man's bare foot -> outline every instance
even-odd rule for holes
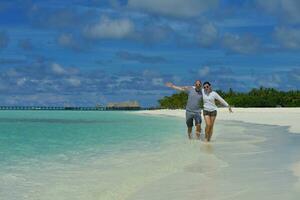
[[[200,132],[198,132],[194,133],[196,134],[196,139],[199,140],[200,140]]]

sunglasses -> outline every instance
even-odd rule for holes
[[[209,86],[204,86],[205,89],[209,88]]]

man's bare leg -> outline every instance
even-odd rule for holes
[[[188,127],[188,138],[191,139],[192,139],[192,127]]]
[[[197,124],[196,127],[196,132],[195,130],[196,138],[199,139],[200,139],[201,128],[201,124]]]

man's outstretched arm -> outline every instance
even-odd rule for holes
[[[165,84],[168,88],[169,87],[173,89],[175,89],[181,91],[186,91],[190,89],[192,87],[190,86],[177,86],[170,82],[168,82]]]

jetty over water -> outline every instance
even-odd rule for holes
[[[61,107],[43,106],[0,106],[0,110],[58,110],[83,111],[102,111],[121,110],[139,110],[142,108],[140,107],[120,107],[108,106],[110,107],[105,106],[87,107]]]
[[[65,110],[84,111],[102,111],[121,110],[140,110],[142,109],[137,101],[125,101],[127,102],[109,103],[106,106],[98,104],[94,106],[90,107],[70,106],[23,106],[0,106],[0,110]]]

